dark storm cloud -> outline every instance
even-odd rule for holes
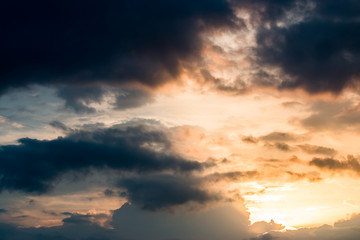
[[[235,17],[228,2],[223,0],[209,1],[202,0],[198,1],[187,0],[183,1],[116,1],[111,0],[103,2],[95,1],[63,1],[52,3],[45,1],[39,1],[32,3],[25,1],[7,1],[2,4],[0,15],[2,36],[0,40],[0,77],[1,81],[0,93],[12,87],[19,87],[31,84],[62,84],[69,85],[78,84],[97,83],[101,82],[113,85],[126,82],[137,82],[150,86],[157,86],[178,76],[183,62],[198,60],[202,48],[201,33],[207,30],[234,26]]]
[[[313,158],[310,162],[309,164],[317,167],[323,169],[325,169],[337,172],[340,171],[349,170],[354,172],[359,175],[360,175],[360,163],[358,159],[351,155],[348,155],[346,160],[342,161],[331,158]]]
[[[280,67],[284,74],[283,79],[291,78],[282,82],[279,86],[281,88],[293,88],[300,87],[311,93],[329,92],[338,93],[347,86],[351,85],[355,78],[359,78],[360,71],[358,67],[360,63],[360,24],[358,20],[360,16],[359,11],[355,11],[360,8],[358,1],[341,1],[332,0],[328,1],[313,1],[315,8],[300,22],[284,27],[274,24],[269,28],[264,28],[259,30],[257,36],[257,47],[255,51],[257,52],[259,64],[275,67]]]
[[[54,183],[64,172],[73,171],[79,173],[89,169],[110,169],[140,172],[144,173],[151,172],[170,170],[177,172],[189,172],[195,170],[200,170],[204,167],[201,163],[193,161],[189,161],[171,152],[171,145],[165,131],[160,129],[154,130],[151,127],[143,125],[137,125],[133,126],[120,126],[104,129],[99,129],[88,131],[83,130],[70,132],[66,137],[62,137],[52,140],[40,140],[25,138],[18,140],[19,145],[7,145],[1,146],[0,157],[0,190],[20,190],[26,192],[35,192],[42,193],[50,190]]]
[[[160,175],[145,177],[124,178],[118,184],[119,187],[127,188],[127,196],[129,201],[145,210],[155,211],[156,210],[163,209],[185,204],[191,202],[200,203],[202,204],[219,198],[200,188],[200,180],[189,177],[185,177],[170,175]]]
[[[335,149],[321,146],[306,144],[302,144],[304,145],[298,145],[299,148],[303,151],[309,154],[319,154],[331,156],[333,156],[338,152]]]

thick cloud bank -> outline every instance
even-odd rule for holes
[[[203,165],[199,162],[187,160],[180,156],[172,152],[170,148],[171,144],[167,137],[166,132],[159,129],[152,129],[144,125],[128,126],[120,126],[122,125],[106,129],[98,129],[90,131],[82,130],[70,132],[66,137],[62,137],[52,140],[41,140],[25,138],[19,140],[19,145],[9,145],[1,146],[0,157],[0,189],[17,190],[28,192],[36,192],[41,193],[49,191],[52,187],[54,181],[60,178],[62,174],[70,171],[81,172],[92,169],[108,169],[142,173],[146,173],[166,171],[181,172],[189,172],[202,169]],[[132,182],[124,182],[126,186]]]

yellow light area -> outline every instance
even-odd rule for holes
[[[312,184],[301,182],[293,184],[291,190],[278,188],[271,189],[263,194],[244,196],[246,205],[250,213],[250,222],[265,221],[269,221],[272,219],[276,222],[291,227],[299,228],[300,227],[311,227],[320,226],[324,224],[332,224],[339,219],[343,218],[352,213],[359,211],[359,202],[350,199],[351,204],[346,204],[350,201],[345,198],[354,199],[360,199],[359,188],[354,185],[358,180],[342,178],[335,181],[342,184],[336,186],[336,194],[334,194],[334,181],[315,183]]]

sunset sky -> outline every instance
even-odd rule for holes
[[[214,0],[34,1],[3,1],[0,11],[0,240],[264,240],[360,240],[360,0]]]

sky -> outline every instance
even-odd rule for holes
[[[234,240],[356,240],[360,239],[360,156],[358,148],[360,129],[360,2],[356,0],[193,0],[55,1],[19,1],[3,1],[0,13],[0,240],[217,240],[221,239]]]

